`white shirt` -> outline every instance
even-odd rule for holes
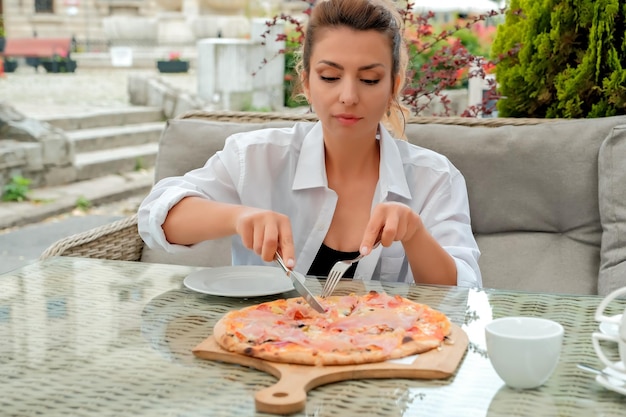
[[[273,128],[235,134],[227,138],[223,149],[210,158],[204,167],[189,172],[181,177],[166,178],[158,182],[140,206],[138,214],[139,233],[148,246],[161,248],[173,253],[191,250],[188,246],[169,244],[166,239],[162,227],[169,210],[184,197],[197,196],[227,203],[238,204],[277,211],[290,217],[295,248],[296,270],[304,274],[308,271],[328,231],[338,199],[336,193],[329,188],[326,175],[322,127],[319,123],[297,123],[291,128]],[[391,137],[386,129],[380,124],[380,166],[379,179],[371,207],[386,201],[400,202],[409,206],[420,215],[423,223],[430,233],[455,260],[457,271],[457,284],[461,286],[482,286],[478,260],[480,253],[471,229],[468,198],[465,181],[462,175],[443,155]],[[401,242],[395,242],[389,247],[379,247],[358,263],[354,279],[414,282]],[[263,265],[261,258],[243,246],[238,235],[232,237],[232,265]]]

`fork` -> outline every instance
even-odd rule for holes
[[[350,266],[361,259],[366,255],[359,254],[356,258],[349,260],[343,260],[336,262],[330,271],[324,286],[322,290],[321,297],[326,297],[331,295],[336,287],[338,283]],[[374,244],[370,253],[380,245],[380,240],[377,240],[375,244]]]

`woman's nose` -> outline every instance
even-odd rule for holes
[[[353,105],[358,103],[358,95],[356,83],[348,80],[344,80],[346,81],[342,84],[339,98],[341,103],[345,105]]]

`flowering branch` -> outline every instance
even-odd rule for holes
[[[422,114],[436,99],[443,107],[442,117],[453,114],[451,103],[446,92],[451,88],[456,88],[470,78],[478,78],[485,80],[488,89],[484,95],[482,103],[469,107],[461,113],[461,117],[474,117],[492,114],[495,109],[495,102],[502,96],[498,93],[496,80],[488,76],[500,61],[515,56],[519,50],[519,46],[503,55],[491,60],[482,56],[471,53],[461,40],[461,34],[494,17],[505,14],[506,9],[493,10],[469,18],[437,32],[431,22],[436,15],[431,11],[420,14],[414,12],[414,4],[410,0],[400,12],[404,22],[404,37],[409,51],[409,64],[406,75],[406,86],[400,97],[414,115]],[[291,25],[290,35],[283,33],[276,36],[275,41],[285,41],[286,46],[275,54],[293,54],[300,46],[304,40],[305,26],[301,21],[287,14],[280,14],[267,21],[267,30],[261,35],[265,41],[270,34],[273,27],[282,22]],[[304,14],[309,16],[315,0],[302,0],[308,4]],[[294,80],[293,68],[286,68],[285,79]],[[268,63],[264,58],[259,69]]]

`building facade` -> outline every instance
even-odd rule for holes
[[[197,40],[209,37],[248,38],[250,33],[249,20],[253,17],[269,17],[283,11],[290,13],[304,10],[308,2],[299,0],[27,0],[0,0],[0,15],[3,19],[4,33],[5,38],[47,37],[70,37],[74,39],[77,52],[99,52],[116,45],[146,47],[164,45],[193,45]]]

